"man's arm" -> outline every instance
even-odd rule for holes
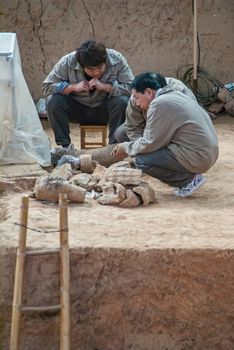
[[[69,55],[65,56],[57,63],[53,69],[49,74],[42,84],[42,89],[46,97],[47,96],[51,94],[58,93],[59,93],[63,95],[67,95],[73,93],[77,93],[87,91],[91,90],[90,89],[89,82],[85,80],[81,81],[77,83],[70,83],[69,79],[68,56]]]
[[[126,118],[125,123],[124,123],[127,135],[129,137],[130,141],[134,141],[136,140],[143,135],[144,130],[146,122],[145,120],[146,118],[146,112],[143,112],[140,108],[136,106],[135,100],[132,95],[128,103],[128,105],[126,111]]]
[[[62,90],[58,92],[62,94],[64,95],[67,95],[73,93],[73,92],[77,93],[87,91],[91,90],[90,89],[89,82],[87,81],[80,81],[82,82],[72,84],[68,84],[65,88],[61,89]]]
[[[52,70],[43,82],[42,85],[42,89],[44,93],[45,96],[47,96],[54,93],[61,93],[64,89],[70,85],[68,72],[67,65],[67,56],[63,56],[60,60],[54,67]]]
[[[112,83],[112,88],[110,92],[110,97],[113,96],[123,95],[130,96],[131,94],[131,83],[134,78],[132,71],[128,64],[126,59],[125,58],[122,54],[118,53],[119,63],[118,61],[117,68],[117,76],[116,80]]]
[[[129,156],[135,156],[141,153],[149,153],[157,150],[161,148],[165,147],[170,143],[172,138],[175,131],[174,127],[172,124],[170,115],[168,116],[167,110],[165,110],[165,102],[158,104],[156,98],[151,104],[149,109],[147,113],[147,117],[146,124],[143,135],[135,141],[127,142],[122,143],[121,145]]]

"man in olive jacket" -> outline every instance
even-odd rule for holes
[[[50,124],[54,132],[56,144],[65,147],[69,146],[71,141],[70,137],[69,122],[75,122],[81,124],[109,124],[109,144],[116,143],[114,132],[125,121],[125,112],[131,92],[131,83],[133,79],[133,74],[126,60],[122,54],[112,49],[107,49],[103,43],[93,40],[87,40],[77,50],[66,55],[57,63],[42,84],[42,88],[44,93],[47,97],[47,111]]]
[[[137,76],[132,83],[132,95],[135,101],[137,107],[146,113],[145,127],[141,136],[132,141],[118,144],[113,151],[114,156],[121,159],[126,155],[135,157],[135,163],[136,167],[141,169],[148,174],[176,188],[175,195],[182,197],[188,197],[200,187],[205,181],[205,177],[201,174],[205,172],[214,164],[218,157],[218,141],[216,132],[208,114],[197,102],[192,96],[174,88],[173,84],[167,83],[165,78],[158,73],[144,73]]]

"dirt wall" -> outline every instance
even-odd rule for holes
[[[234,265],[234,250],[212,250],[148,249],[136,250],[83,248],[71,250],[71,349],[90,350],[232,350],[234,342],[233,331],[233,282],[232,273]],[[26,270],[26,288],[24,292],[24,305],[46,305],[59,303],[58,262],[56,257],[29,257]],[[21,349],[25,350],[58,349],[59,317],[41,313],[40,317],[33,315],[22,318]],[[1,281],[5,288],[1,290],[0,302],[2,318],[2,350],[9,349],[10,320],[15,254],[13,249],[2,249],[0,253]]]
[[[147,70],[157,70],[168,76],[176,76],[177,69],[182,65],[193,63],[193,24],[192,1],[184,0],[80,0],[59,0],[55,1],[35,0],[0,0],[0,31],[17,33],[21,54],[23,70],[31,92],[34,99],[38,99],[42,94],[40,84],[60,57],[79,46],[82,41],[93,37],[104,42],[106,46],[117,49],[125,55],[135,74]],[[209,70],[211,74],[224,83],[234,81],[233,56],[234,38],[233,34],[234,12],[234,2],[230,0],[206,0],[198,2],[198,24],[201,52],[201,65]]]

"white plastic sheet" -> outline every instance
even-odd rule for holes
[[[15,33],[0,33],[0,164],[32,163],[37,162],[43,166],[50,166],[50,144],[47,136],[43,129],[32,98],[24,78],[21,67],[20,56],[19,50]]]

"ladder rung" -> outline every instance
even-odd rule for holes
[[[60,249],[56,249],[52,250],[40,250],[30,251],[26,251],[26,255],[28,256],[37,255],[43,255],[52,254],[56,254],[60,252]]]
[[[61,305],[59,303],[58,305],[46,306],[29,306],[21,307],[21,311],[24,312],[37,312],[54,311],[59,311],[61,309]]]

